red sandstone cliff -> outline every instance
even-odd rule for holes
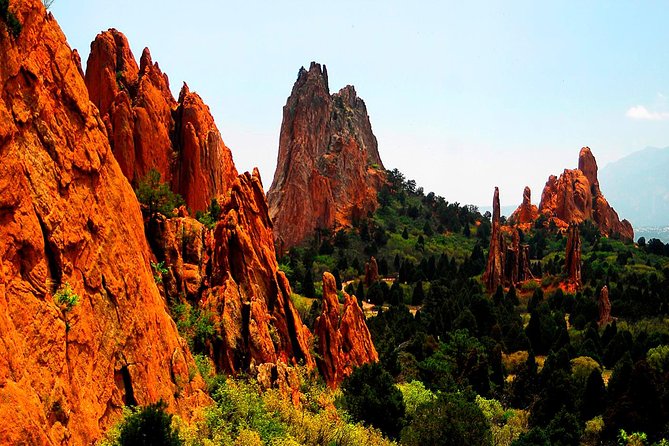
[[[577,290],[581,287],[581,268],[582,264],[581,259],[581,242],[579,229],[577,224],[571,223],[567,231],[567,238],[565,254],[565,268],[568,279],[568,285],[569,285]]]
[[[16,39],[0,24],[0,251],[0,444],[90,444],[116,419],[125,403],[147,404],[163,398],[171,408],[185,416],[201,397],[201,379],[190,380],[188,370],[196,366],[169,316],[152,277],[140,209],[134,194],[111,151],[102,119],[90,100],[78,64],[78,55],[70,49],[57,23],[38,0],[25,0],[11,4],[24,29]],[[54,300],[56,289],[68,282],[81,299],[66,316]]]
[[[281,129],[277,167],[273,182],[268,193],[270,215],[274,224],[274,235],[282,251],[298,244],[312,236],[317,228],[329,229],[350,225],[353,219],[365,216],[377,207],[377,192],[385,180],[385,174],[364,102],[358,96],[351,85],[330,96],[326,67],[313,62],[308,71],[303,68],[299,71],[298,78],[283,110],[283,120]]]
[[[173,190],[183,196],[187,205],[194,210],[203,210],[210,202],[211,198],[228,190],[237,175],[229,148],[225,146],[208,108],[197,94],[192,93],[184,83],[177,102],[171,95],[168,78],[152,60],[148,48],[144,49],[138,68],[126,37],[115,29],[111,29],[98,35],[92,45],[86,68],[86,82],[91,100],[99,109],[107,131],[112,150],[126,176],[133,184],[152,168],[158,169],[164,181],[170,182]]]
[[[337,292],[335,280],[331,274],[326,272],[323,276],[323,309],[322,313],[315,322],[314,333],[318,338],[317,348],[320,356],[317,360],[318,367],[326,382],[332,387],[338,386],[344,378],[350,375],[355,367],[366,363],[378,361],[378,355],[365,322],[365,317],[355,297],[350,296],[344,292],[345,301],[341,313]]]
[[[282,362],[288,364],[304,363],[311,368],[315,364],[309,350],[311,334],[301,320],[290,298],[291,288],[284,274],[279,270],[275,255],[273,238],[265,196],[259,175],[256,169],[253,174],[245,173],[236,179],[226,200],[221,203],[222,211],[220,219],[212,231],[196,220],[188,217],[173,218],[159,223],[152,243],[159,259],[164,260],[170,271],[165,280],[165,287],[170,298],[178,299],[182,296],[191,303],[213,314],[216,333],[207,341],[206,346],[218,369],[230,373],[246,371],[253,365]]]
[[[618,215],[604,197],[599,187],[597,176],[597,163],[589,148],[585,147],[580,150],[578,169],[569,170],[565,169],[560,177],[550,176],[543,191],[539,212],[555,222],[557,226],[566,229],[570,223],[578,223],[590,219],[596,224],[602,234],[608,236],[618,233],[623,239],[633,240],[634,234],[631,224],[626,220],[620,220]]]

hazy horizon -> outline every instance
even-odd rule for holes
[[[432,2],[410,5],[400,2],[341,2],[333,9],[310,2],[225,4],[205,0],[192,9],[172,0],[139,2],[57,1],[50,8],[72,47],[80,51],[84,70],[91,42],[100,31],[113,27],[126,34],[136,59],[149,46],[154,60],[168,76],[175,96],[184,81],[207,102],[240,172],[258,166],[266,189],[271,183],[276,163],[283,107],[301,66],[308,66],[312,60],[327,65],[332,93],[351,83],[365,100],[385,167],[399,169],[409,178],[451,201],[481,206],[491,203],[493,188],[499,186],[503,206],[521,203],[524,185],[530,186],[535,204],[549,175],[577,166],[579,148],[590,146],[600,167],[649,146],[668,146],[669,107],[667,82],[669,29],[665,25],[669,4],[550,4],[491,2],[469,4]]]

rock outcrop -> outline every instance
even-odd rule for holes
[[[275,255],[273,237],[265,196],[258,171],[254,170],[253,174],[245,173],[235,180],[226,200],[221,202],[221,216],[214,229],[208,229],[201,223],[189,217],[172,218],[158,223],[152,242],[157,256],[169,268],[165,280],[165,290],[172,300],[183,298],[212,316],[216,333],[204,344],[219,371],[235,374],[264,363],[304,364],[311,368],[315,365],[309,349],[311,335],[301,320],[290,298],[291,290],[289,282],[279,269]]]
[[[91,51],[88,59],[85,78],[91,101],[97,106],[104,122],[112,149],[124,174],[135,185],[152,167],[160,172],[163,180],[170,183],[173,191],[183,196],[188,207],[194,210],[204,210],[211,199],[229,189],[232,181],[237,175],[229,148],[225,146],[208,108],[197,94],[191,92],[185,83],[176,102],[170,91],[168,78],[152,60],[149,50],[145,47],[138,67],[125,36],[113,28],[99,34],[91,45]]]
[[[565,256],[565,269],[568,279],[568,283],[576,289],[581,288],[581,242],[579,228],[576,223],[571,223],[567,231],[567,238]]]
[[[322,313],[315,322],[314,333],[318,339],[317,349],[320,354],[316,361],[319,369],[327,384],[332,387],[338,386],[344,378],[350,375],[355,367],[366,363],[378,361],[378,354],[372,342],[370,333],[365,322],[365,318],[356,298],[344,292],[344,304],[341,313],[337,292],[335,280],[331,274],[326,272],[323,276],[323,309]]]
[[[488,257],[485,271],[483,277],[483,281],[486,287],[489,292],[495,292],[498,286],[503,285],[505,260],[504,256],[505,252],[504,240],[500,226],[500,211],[499,188],[495,187],[493,202],[492,227]]]
[[[600,295],[598,301],[598,305],[599,315],[598,324],[600,327],[605,325],[613,321],[613,319],[611,316],[611,304],[609,298],[608,286],[604,285],[600,291]]]
[[[369,261],[365,265],[365,276],[364,281],[366,286],[368,287],[375,283],[379,281],[380,277],[379,275],[378,264],[374,256],[372,256]]]
[[[377,208],[377,192],[385,182],[385,172],[378,151],[377,141],[372,131],[365,104],[357,95],[354,87],[348,86],[330,96],[326,67],[313,62],[308,71],[301,67],[291,94],[284,106],[277,167],[273,182],[268,193],[270,215],[274,225],[274,233],[280,249],[284,251],[310,238],[318,228],[330,229],[349,226],[354,219],[366,216]]]
[[[539,214],[537,206],[532,204],[531,199],[531,192],[530,188],[526,186],[523,192],[523,202],[511,215],[508,220],[511,224],[522,226],[530,225],[537,219]]]
[[[572,223],[580,223],[586,220],[592,220],[604,236],[619,235],[622,239],[633,240],[634,234],[631,224],[626,220],[620,220],[618,215],[601,193],[597,177],[597,163],[589,148],[585,147],[580,150],[578,169],[569,170],[565,169],[563,173],[559,178],[553,175],[550,176],[543,191],[539,211],[560,228],[565,229]]]
[[[118,417],[124,404],[147,404],[163,398],[172,410],[188,418],[189,410],[207,399],[201,391],[202,381],[188,372],[196,366],[166,309],[152,276],[139,205],[110,148],[104,123],[90,100],[78,64],[78,55],[71,50],[55,20],[38,0],[12,1],[12,9],[24,27],[17,38],[9,35],[5,26],[0,27],[0,244],[0,444],[92,444]],[[67,283],[80,298],[77,305],[67,312],[55,296]]]

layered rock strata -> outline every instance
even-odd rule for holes
[[[377,193],[385,181],[385,171],[379,155],[377,141],[373,133],[364,101],[357,96],[354,87],[348,86],[330,96],[327,69],[313,62],[308,70],[301,68],[296,82],[283,110],[283,120],[281,128],[277,166],[273,182],[268,193],[270,215],[274,225],[275,238],[282,252],[311,238],[318,229],[330,229],[349,226],[356,219],[365,217],[378,206]]]

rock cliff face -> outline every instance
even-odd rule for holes
[[[608,286],[604,285],[600,291],[600,295],[598,301],[598,309],[599,315],[598,324],[600,327],[605,325],[613,321],[613,319],[611,316],[611,304],[609,298]]]
[[[91,444],[116,419],[125,403],[147,404],[162,399],[185,417],[202,397],[200,378],[189,379],[189,371],[195,364],[169,316],[152,277],[140,209],[134,194],[111,152],[104,125],[96,107],[90,101],[78,64],[78,56],[70,49],[57,23],[38,0],[25,0],[11,5],[24,28],[18,37],[11,37],[0,24],[0,215],[0,444]],[[55,299],[56,291],[67,283],[81,298],[69,313]]]
[[[337,387],[344,378],[350,375],[355,367],[366,363],[378,361],[378,355],[365,322],[365,317],[355,297],[350,296],[344,292],[345,301],[341,313],[337,293],[335,279],[331,274],[326,272],[323,276],[323,312],[317,319],[315,323],[314,332],[318,339],[317,347],[320,357],[316,360],[319,370],[330,387]]]
[[[330,96],[326,67],[313,62],[308,70],[300,69],[297,80],[283,110],[283,119],[280,136],[278,162],[273,182],[268,193],[270,215],[274,224],[274,233],[281,252],[310,238],[318,228],[330,229],[350,225],[353,219],[365,216],[377,207],[377,192],[385,180],[385,174],[364,102],[359,98],[351,85]]]
[[[531,192],[530,188],[526,186],[523,193],[523,203],[513,212],[509,218],[509,223],[522,226],[533,223],[538,218],[538,210],[537,206],[531,203]]]
[[[550,176],[543,191],[539,212],[555,222],[557,226],[566,229],[570,223],[578,223],[590,219],[596,224],[602,234],[608,236],[616,234],[627,240],[632,240],[634,236],[632,225],[626,220],[620,220],[618,215],[606,200],[600,190],[597,175],[597,163],[589,148],[585,147],[580,150],[578,169],[570,170],[566,169],[560,177]]]
[[[315,364],[309,350],[311,334],[303,324],[290,299],[291,288],[284,274],[279,271],[265,196],[259,174],[256,169],[253,174],[246,173],[236,178],[226,201],[221,203],[222,211],[220,219],[213,230],[209,230],[198,221],[188,217],[173,218],[159,223],[152,242],[158,258],[168,266],[169,273],[165,279],[165,288],[169,297],[178,299],[183,295],[187,301],[212,314],[216,333],[205,344],[218,369],[230,373],[246,371],[253,365],[282,362],[288,365],[302,363],[312,368]]]
[[[98,35],[92,44],[86,70],[86,82],[91,100],[98,108],[104,122],[112,149],[124,174],[134,184],[152,168],[157,169],[164,180],[169,182],[175,192],[183,196],[187,205],[194,210],[203,210],[210,202],[211,198],[228,190],[237,174],[230,151],[224,144],[208,108],[197,94],[191,92],[185,83],[177,101],[171,95],[168,78],[152,60],[149,50],[145,47],[138,67],[125,36],[113,28]]]
[[[486,269],[483,276],[483,281],[486,287],[489,292],[494,292],[499,285],[503,285],[505,260],[504,257],[505,252],[504,241],[500,226],[500,211],[499,188],[495,187],[493,202],[492,229],[490,239],[490,244]]]

